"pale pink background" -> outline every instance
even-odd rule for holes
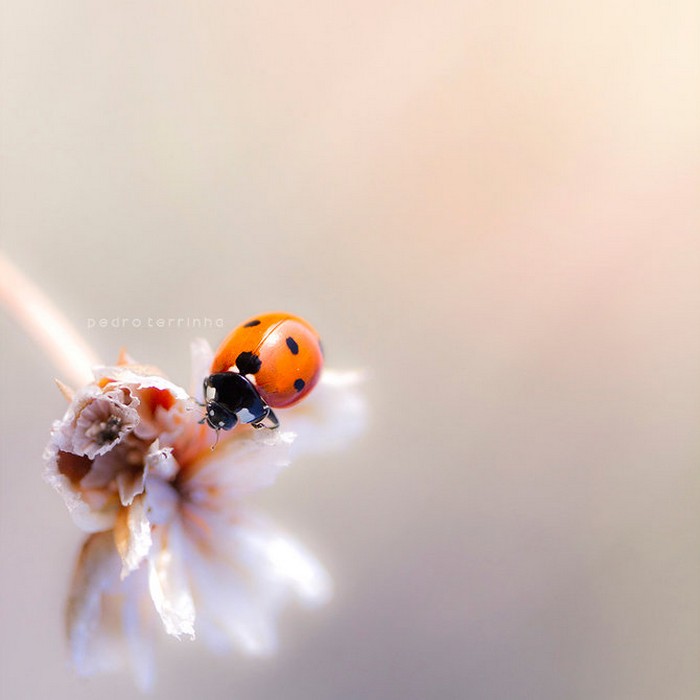
[[[691,0],[663,2],[239,2],[7,0],[2,6],[0,46],[0,221],[2,247],[49,293],[107,361],[123,346],[185,382],[191,330],[86,330],[88,317],[222,317],[228,328],[256,311],[282,307],[309,317],[324,335],[331,365],[367,368],[370,431],[345,453],[296,464],[260,502],[320,555],[336,581],[336,599],[327,609],[283,617],[280,656],[271,660],[214,657],[197,645],[165,641],[159,654],[161,676],[155,698],[458,700],[471,699],[692,700],[700,696],[700,418],[699,5]],[[124,698],[133,688],[125,674],[79,682],[69,671],[62,636],[62,604],[80,537],[58,496],[41,482],[41,454],[51,420],[63,411],[50,365],[2,315],[2,470],[0,474],[0,696],[4,698]]]

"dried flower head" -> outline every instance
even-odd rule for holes
[[[308,604],[323,602],[329,595],[330,582],[323,569],[299,543],[243,504],[243,497],[273,483],[280,471],[289,464],[293,453],[342,445],[361,430],[365,413],[357,390],[358,374],[327,371],[312,397],[287,412],[283,431],[256,431],[244,425],[225,435],[213,451],[214,431],[199,423],[202,380],[211,362],[212,351],[203,340],[193,343],[192,392],[172,383],[156,368],[139,365],[124,354],[116,365],[95,370],[94,381],[74,394],[62,386],[71,403],[62,419],[55,422],[45,452],[46,478],[62,495],[76,524],[89,533],[78,560],[67,608],[67,628],[73,664],[85,676],[130,662],[139,686],[146,688],[153,682],[152,641],[159,626],[175,637],[201,637],[219,651],[236,645],[250,653],[266,653],[275,648],[275,614],[287,600],[294,597]]]

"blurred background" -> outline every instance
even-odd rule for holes
[[[221,318],[225,327],[204,332],[214,345],[238,322],[259,311],[284,308],[309,318],[323,335],[329,366],[366,369],[369,430],[350,450],[298,462],[258,502],[316,553],[335,579],[335,599],[315,612],[292,610],[281,619],[279,656],[269,660],[214,656],[199,645],[166,639],[160,647],[157,698],[394,700],[535,698],[688,700],[700,697],[700,229],[699,224],[700,6],[693,1],[487,2],[238,2],[6,0],[0,19],[0,242],[6,253],[51,296],[106,362],[123,346],[185,383],[192,328],[145,328],[146,318]],[[134,691],[126,673],[83,681],[71,673],[63,637],[63,604],[80,538],[59,496],[41,481],[41,456],[51,422],[65,410],[45,357],[3,313],[0,505],[0,696],[4,698],[118,698]],[[143,319],[143,327],[88,327],[100,319]]]

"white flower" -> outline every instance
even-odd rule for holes
[[[167,457],[161,448],[172,448],[175,438],[182,436],[189,424],[196,421],[192,402],[187,391],[164,378],[154,368],[120,365],[98,368],[95,373],[95,381],[75,394],[63,418],[54,423],[49,443],[44,454],[47,480],[62,494],[77,525],[90,533],[112,528],[121,507],[130,505],[136,495],[143,492],[147,473],[153,465],[156,451]]]
[[[76,523],[90,533],[78,561],[68,606],[67,629],[73,662],[79,674],[88,675],[129,663],[141,688],[152,684],[152,641],[159,626],[174,637],[201,637],[214,649],[227,650],[236,645],[249,653],[269,653],[276,647],[275,615],[292,598],[311,605],[323,602],[330,594],[330,580],[320,564],[299,543],[241,503],[245,496],[271,484],[290,461],[294,444],[300,451],[341,447],[362,430],[366,414],[356,374],[326,371],[318,387],[300,406],[285,410],[281,429],[273,432],[241,426],[223,436],[214,451],[214,431],[199,422],[202,412],[188,392],[166,379],[155,369],[136,365],[125,357],[118,366],[98,368],[94,382],[76,394],[62,420],[55,422],[45,454],[47,479],[61,493]],[[201,399],[200,387],[211,361],[211,351],[203,340],[193,344],[192,395]]]

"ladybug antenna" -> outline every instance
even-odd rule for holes
[[[217,447],[219,440],[220,429],[216,429],[216,437],[214,445],[211,446],[211,451],[215,451],[213,450]]]

